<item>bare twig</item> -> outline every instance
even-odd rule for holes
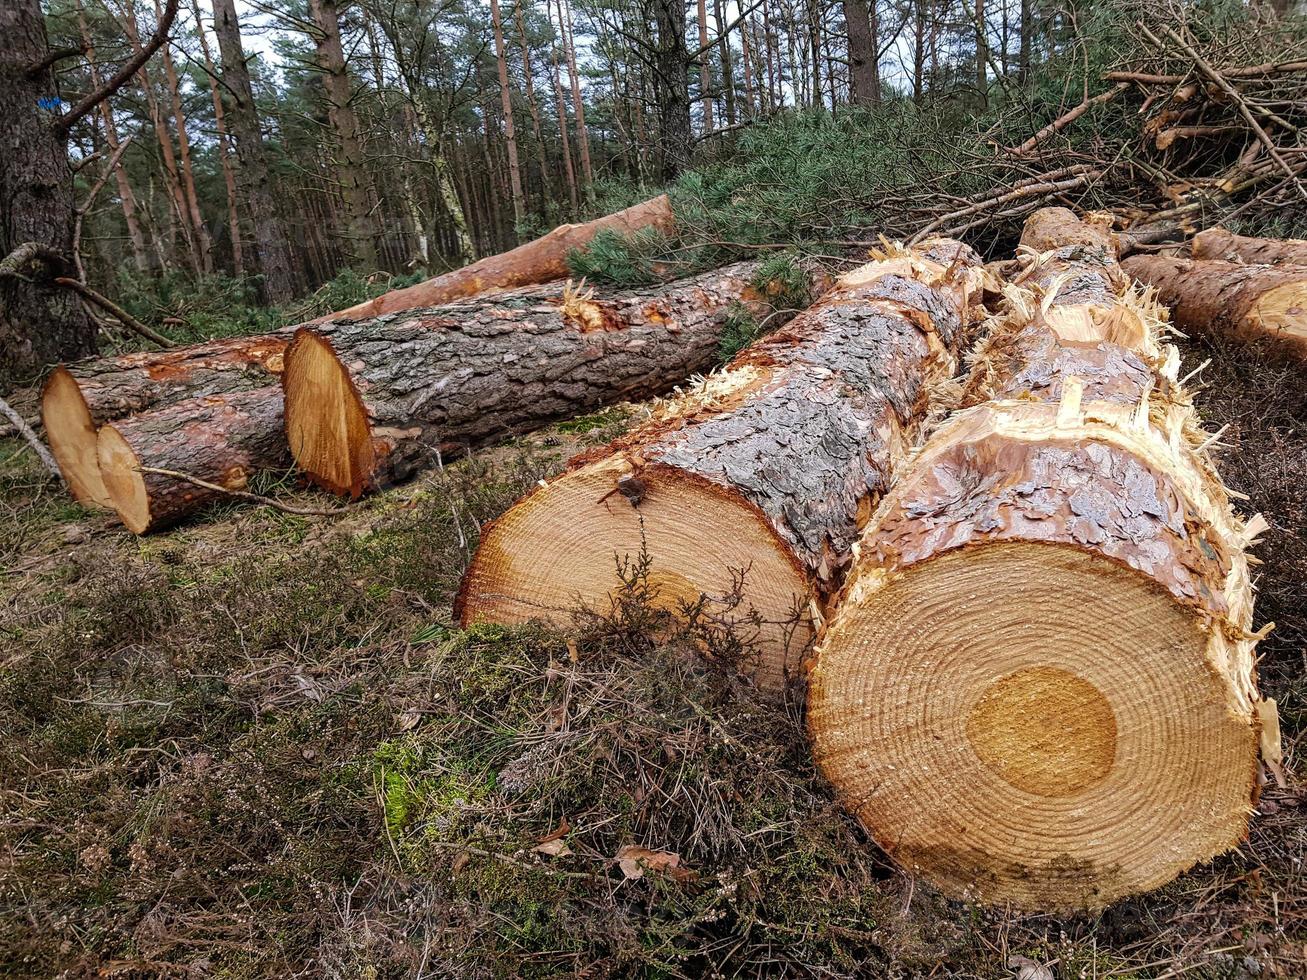
[[[110,300],[80,280],[69,277],[57,277],[54,281],[59,285],[72,290],[113,316],[130,329],[165,348],[172,348],[178,346],[175,342],[155,331]]]
[[[134,135],[129,135],[121,141],[111,157],[103,172],[92,187],[83,203],[77,210],[75,215],[72,250],[72,258],[80,279],[85,281],[86,276],[80,254],[81,238],[85,215],[89,212],[97,197],[128,147],[134,139]]]
[[[0,413],[6,416],[17,431],[28,443],[49,471],[57,478],[62,479],[62,474],[58,465],[51,453],[22,416],[7,403],[4,399],[0,397]]]
[[[324,508],[300,507],[283,503],[272,498],[241,490],[224,487],[183,472],[159,467],[140,466],[135,468],[140,473],[164,476],[184,481],[201,488],[246,500],[297,516],[337,516],[350,512],[350,507]]]
[[[1110,101],[1131,87],[1130,82],[1119,82],[1112,88],[1091,98],[1087,98],[1078,105],[1041,129],[1014,150],[1010,151],[1012,155],[1019,156],[1029,154],[1044,140],[1060,131],[1094,106]]]

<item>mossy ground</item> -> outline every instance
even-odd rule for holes
[[[1057,978],[1303,976],[1307,969],[1301,785],[1268,789],[1247,845],[1150,895],[1087,917],[1024,916],[949,902],[895,870],[835,804],[810,762],[797,705],[769,706],[649,608],[580,620],[572,632],[451,626],[449,604],[480,527],[577,446],[612,436],[623,416],[607,412],[472,459],[362,503],[342,518],[306,518],[230,504],[167,534],[135,539],[106,517],[69,504],[14,440],[0,446],[0,976],[408,977],[621,976],[1013,976],[1013,955],[1050,965]],[[1280,701],[1290,759],[1304,722],[1303,648],[1307,643],[1307,402],[1297,370],[1243,349],[1194,349],[1189,360],[1213,356],[1200,397],[1212,428],[1227,423],[1223,472],[1273,523],[1262,550],[1260,617],[1280,624],[1261,649],[1264,684]],[[628,878],[615,859],[629,845],[648,849],[641,877]],[[276,497],[318,499],[288,478],[262,486]]]

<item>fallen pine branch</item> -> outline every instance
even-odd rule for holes
[[[339,516],[352,510],[349,506],[339,507],[301,507],[284,503],[275,499],[243,490],[235,489],[221,486],[183,472],[159,467],[141,466],[136,468],[139,473],[163,476],[182,481],[212,492],[245,500],[289,514],[300,516]]]

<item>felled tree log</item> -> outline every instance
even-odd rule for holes
[[[629,436],[571,461],[569,472],[532,492],[488,528],[462,584],[455,609],[462,623],[517,623],[536,618],[566,623],[580,604],[603,612],[634,569],[662,607],[704,622],[730,622],[747,649],[741,667],[766,689],[779,692],[793,675],[814,631],[810,605],[837,584],[858,533],[923,424],[932,388],[952,376],[958,344],[981,273],[978,257],[960,242],[935,240],[849,273],[818,303],[777,333],[745,350],[723,371],[667,405]]]
[[[233,394],[275,383],[291,330],[268,335],[226,339],[160,352],[150,352],[84,361],[56,368],[43,391],[42,414],[48,438],[74,498],[89,505],[111,505],[97,466],[96,432],[105,423],[193,398]],[[671,231],[673,219],[667,196],[663,195],[589,223],[562,226],[530,243],[405,289],[396,290],[328,317],[362,319],[406,309],[466,299],[484,291],[545,282],[567,276],[566,257],[572,249],[585,247],[601,229],[629,233],[649,228]],[[192,492],[194,488],[176,487],[176,492]]]
[[[152,412],[130,416],[102,426],[98,434],[98,465],[111,504],[129,529],[138,535],[169,526],[225,495],[175,477],[142,471],[142,467],[172,470],[231,490],[243,490],[254,472],[288,466],[290,460],[283,429],[281,389],[274,384],[250,390],[189,399]]]
[[[1013,292],[1004,320],[977,355],[963,409],[933,434],[874,514],[809,674],[809,724],[816,759],[845,803],[896,861],[955,896],[1034,909],[1093,907],[1161,885],[1196,863],[1228,850],[1244,837],[1256,793],[1260,718],[1271,709],[1256,692],[1251,623],[1253,600],[1245,552],[1259,525],[1240,522],[1201,446],[1205,438],[1176,379],[1178,356],[1158,339],[1162,312],[1135,293],[1115,293],[1060,309],[1061,293]],[[1112,264],[1108,250],[1077,245],[1090,265]],[[1085,323],[1098,326],[1099,342],[1084,339]],[[1069,339],[1059,331],[1067,321],[1078,325]]]
[[[1246,264],[1307,266],[1307,240],[1293,239],[1271,239],[1239,236],[1219,227],[1200,232],[1192,241],[1192,257],[1196,259],[1241,262]]]
[[[1122,264],[1128,274],[1156,288],[1160,301],[1171,309],[1173,322],[1186,333],[1231,337],[1242,340],[1271,340],[1298,357],[1307,357],[1307,267],[1255,265],[1139,254],[1125,259]]]
[[[108,422],[192,398],[230,394],[270,385],[281,371],[288,334],[224,339],[187,347],[90,360],[58,367],[47,381],[42,396],[42,417],[48,440],[72,494],[81,503],[112,506],[97,462],[97,430]]]
[[[338,494],[356,496],[465,449],[619,401],[651,397],[712,365],[722,334],[733,316],[764,314],[768,299],[753,283],[758,264],[742,263],[669,284],[606,293],[601,297],[578,293],[570,284],[497,294],[467,305],[456,304],[368,321],[337,320],[297,332],[285,358],[286,431],[295,461],[316,483]]]
[[[409,309],[441,305],[497,289],[508,289],[566,278],[569,273],[566,259],[570,251],[587,246],[599,232],[609,230],[627,235],[650,228],[669,233],[674,229],[674,218],[668,197],[664,194],[621,211],[582,224],[565,224],[537,239],[504,253],[486,258],[409,287],[398,289],[312,322],[348,317],[368,318]]]

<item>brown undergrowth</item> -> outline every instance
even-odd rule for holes
[[[777,710],[696,651],[706,645],[726,660],[738,653],[714,616],[677,630],[651,602],[640,556],[631,556],[624,599],[563,635],[530,628],[453,630],[448,605],[479,528],[578,444],[611,438],[621,418],[607,414],[468,461],[372,499],[342,518],[306,518],[235,507],[164,535],[138,539],[53,493],[15,442],[0,448],[0,976],[395,977],[631,976],[1010,977],[1015,956],[1050,965],[1056,978],[1301,976],[1307,968],[1301,789],[1268,787],[1248,845],[1159,891],[1090,917],[1025,916],[949,903],[895,870],[833,802],[811,765],[796,705]],[[1212,357],[1199,398],[1210,428],[1226,424],[1222,471],[1272,523],[1262,548],[1260,615],[1279,624],[1262,648],[1262,680],[1280,701],[1291,769],[1304,718],[1302,656],[1307,634],[1307,406],[1296,369],[1244,348],[1214,351],[1193,343],[1188,361]],[[260,489],[290,499],[302,494],[286,481]]]

